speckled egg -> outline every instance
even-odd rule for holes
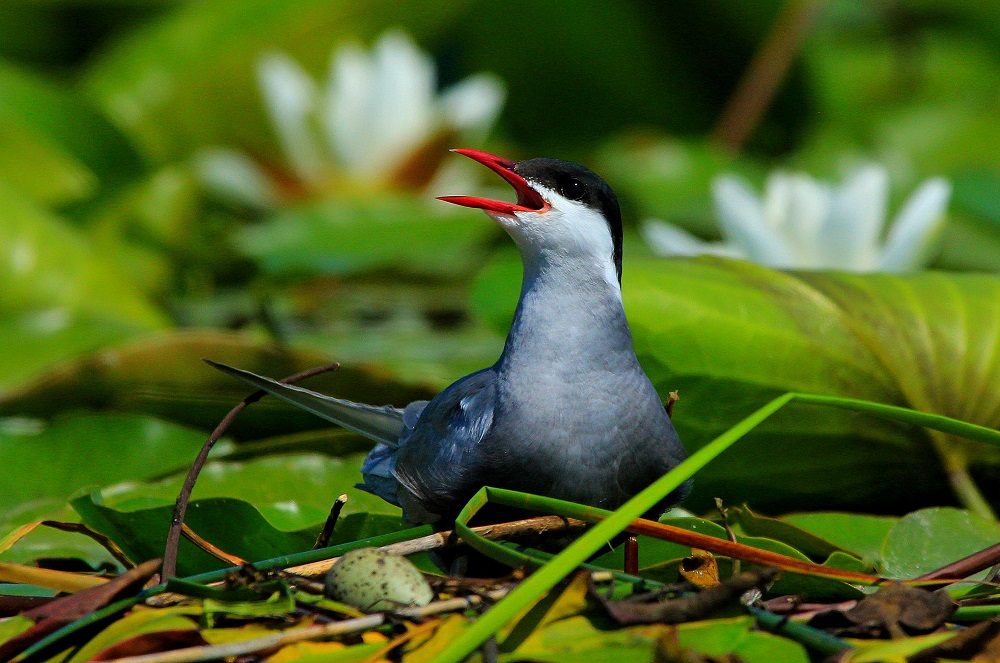
[[[410,606],[425,606],[433,599],[433,592],[427,581],[417,568],[405,557],[388,553],[376,548],[361,548],[344,554],[335,562],[326,575],[325,592],[327,597],[355,607],[365,612],[376,612]]]

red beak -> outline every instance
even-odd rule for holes
[[[483,164],[498,174],[513,186],[517,194],[517,202],[513,203],[469,196],[441,196],[440,200],[472,208],[480,208],[490,212],[512,215],[516,212],[537,212],[547,208],[547,204],[540,194],[530,187],[524,178],[519,175],[513,170],[515,162],[478,150],[459,148],[452,151],[463,155]]]

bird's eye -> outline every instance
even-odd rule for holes
[[[584,184],[575,178],[568,178],[560,182],[559,191],[566,198],[570,200],[578,200],[582,199],[586,192],[586,188]]]

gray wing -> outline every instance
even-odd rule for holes
[[[377,406],[355,403],[347,400],[334,398],[292,385],[287,385],[263,376],[205,359],[204,361],[214,368],[243,380],[260,389],[329,421],[393,448],[397,446],[404,428],[404,411],[390,406]],[[418,401],[410,406],[418,406],[424,402]]]
[[[438,515],[455,513],[473,493],[489,481],[484,474],[487,461],[480,445],[492,426],[496,397],[496,373],[490,368],[467,376],[448,387],[424,407],[414,427],[406,431],[401,439],[393,474],[409,495],[401,495],[404,508],[413,512],[415,505],[406,503],[412,498],[422,510]]]

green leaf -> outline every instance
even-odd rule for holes
[[[0,166],[0,172],[22,178],[33,177],[29,185],[44,187],[43,195],[35,199],[55,203],[70,202],[94,193],[96,187],[110,190],[133,178],[145,168],[142,160],[121,133],[103,116],[82,98],[66,87],[61,87],[10,63],[0,62],[0,135],[7,131],[25,131],[35,137],[41,149],[51,149],[54,168],[48,171],[44,162],[35,161],[27,152],[9,152],[10,147],[5,145],[0,153],[13,156],[20,172],[7,172]]]
[[[113,408],[117,410],[148,413],[207,430],[212,430],[227,412],[253,391],[244,384],[213,369],[200,360],[204,357],[278,378],[329,363],[333,358],[314,351],[295,351],[258,343],[239,335],[206,331],[177,331],[126,343],[64,364],[31,384],[0,399],[0,416],[10,415],[46,417],[68,408]],[[410,402],[434,396],[434,389],[401,383],[374,367],[345,367],[302,383],[308,388],[358,402],[404,406]],[[236,437],[253,439],[328,426],[322,419],[274,399],[266,398],[245,410],[229,432]]]
[[[888,533],[881,550],[881,563],[884,575],[889,578],[912,579],[993,545],[1000,539],[1000,524],[986,520],[966,511],[945,507],[935,507],[921,510],[904,516]]]
[[[0,106],[0,181],[36,201],[48,205],[58,205],[76,201],[92,195],[97,185],[96,178],[87,168],[16,117],[12,116]]]
[[[906,663],[917,653],[940,644],[959,634],[955,631],[946,631],[942,632],[887,641],[881,640],[852,640],[851,644],[855,646],[857,650],[844,659],[845,663]]]
[[[379,194],[368,198],[340,196],[282,212],[267,222],[245,227],[237,236],[237,243],[241,250],[261,264],[265,271],[275,274],[302,273],[329,273],[338,274],[389,268],[426,274],[449,275],[469,272],[486,258],[486,241],[498,231],[483,215],[439,209],[445,204],[420,198]]]
[[[344,38],[370,40],[390,26],[404,25],[418,40],[435,33],[462,3],[456,0],[406,1],[373,0],[362,7],[345,0],[225,0],[211,3],[182,3],[159,19],[131,32],[95,62],[83,80],[84,88],[115,123],[142,145],[145,151],[161,161],[187,153],[195,146],[217,144],[241,146],[256,154],[273,153],[273,131],[265,117],[256,76],[256,62],[263,53],[276,49],[288,52],[317,74],[326,71],[332,47]]]
[[[783,542],[810,558],[817,560],[821,560],[841,550],[838,546],[807,531],[785,521],[756,514],[745,505],[741,507],[730,507],[726,509],[727,518],[737,533],[757,537],[764,537]]]
[[[164,317],[133,289],[126,279],[92,250],[86,238],[62,219],[38,207],[20,194],[0,184],[0,206],[4,211],[0,221],[0,277],[4,284],[4,298],[0,306],[0,313],[29,310],[52,310],[59,313],[62,325],[74,315],[83,313],[132,324],[138,330],[157,329],[165,324]]]
[[[0,430],[0,457],[4,458],[7,479],[0,484],[0,507],[8,516],[15,507],[23,509],[34,501],[52,499],[61,502],[78,490],[87,486],[106,486],[127,481],[139,481],[184,467],[190,463],[204,442],[204,434],[148,417],[123,414],[109,415],[71,415],[56,419],[40,432],[17,433]]]
[[[312,547],[321,524],[295,531],[283,531],[270,524],[255,507],[243,501],[229,498],[213,498],[191,502],[185,521],[195,532],[224,551],[250,561],[266,559],[308,550]],[[146,560],[162,556],[173,511],[173,505],[128,510],[123,506],[118,509],[106,507],[96,501],[92,494],[73,499],[72,504],[87,525],[111,538],[133,561]],[[178,557],[178,575],[184,576],[225,568],[231,565],[214,558],[183,538]]]
[[[729,654],[736,654],[749,663],[773,661],[777,663],[803,663],[810,660],[800,645],[785,639],[769,634],[756,631],[756,621],[747,617],[738,617],[729,619],[705,620],[679,625],[677,629],[677,637],[681,646],[712,656],[723,656]]]
[[[394,529],[400,522],[398,508],[373,495],[355,488],[361,477],[360,468],[366,453],[354,453],[336,457],[317,454],[292,453],[237,462],[216,455],[217,460],[207,464],[200,475],[193,494],[194,499],[221,497],[237,498],[252,504],[274,525],[285,530],[297,529],[325,520],[336,497],[346,493],[349,498],[336,529],[337,539],[345,531],[357,533],[356,539],[383,533],[385,529],[372,530],[369,524],[378,522],[384,516],[392,521]],[[173,501],[179,493],[186,473],[180,473],[160,482],[116,489],[104,502],[110,507],[141,497]],[[359,519],[351,518],[355,514],[366,517]]]
[[[880,559],[882,543],[894,525],[899,522],[899,518],[895,517],[848,513],[828,512],[793,514],[785,516],[781,519],[825,539],[844,549],[862,557],[866,561],[873,563]]]

